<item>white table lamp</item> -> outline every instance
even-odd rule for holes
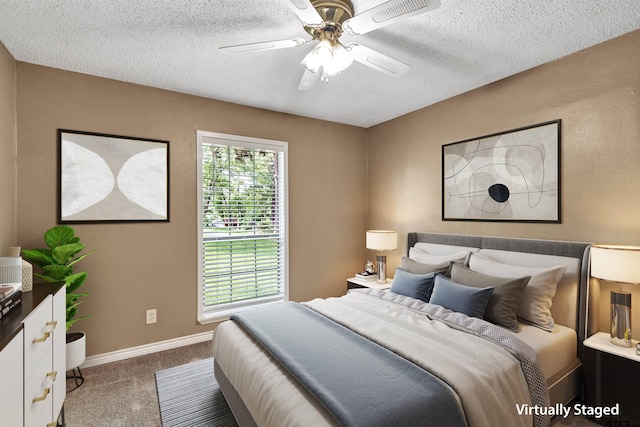
[[[366,249],[375,250],[379,252],[393,250],[397,249],[397,232],[386,230],[370,230],[366,232]],[[377,266],[378,273],[377,283],[386,283],[386,256],[379,253],[377,255]]]
[[[591,249],[591,276],[605,280],[638,284],[640,280],[640,247],[616,245],[593,245]],[[621,291],[611,291],[611,307],[610,312],[611,332],[611,343],[625,347],[631,347],[631,293]]]

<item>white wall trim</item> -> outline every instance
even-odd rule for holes
[[[115,351],[87,357],[81,368],[86,368],[136,357],[162,351],[212,340],[213,334],[213,330],[201,333],[192,335],[139,346]]]

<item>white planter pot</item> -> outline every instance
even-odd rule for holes
[[[67,333],[66,354],[66,372],[70,371],[80,366],[86,360],[86,336],[84,332],[71,332]]]

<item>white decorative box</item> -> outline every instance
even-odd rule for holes
[[[31,291],[33,287],[33,269],[31,264],[26,261],[22,260],[22,291],[27,292]]]

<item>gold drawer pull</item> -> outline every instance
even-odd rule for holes
[[[55,422],[48,423],[47,422],[46,427],[57,427],[59,425],[57,421],[53,421]]]
[[[44,333],[44,334],[41,338],[35,339],[33,341],[34,344],[37,343],[45,342],[50,336],[52,334],[48,331]]]
[[[55,381],[57,376],[57,371],[53,371],[46,374],[46,378],[47,377],[51,378],[52,381]]]
[[[56,321],[51,321],[46,323],[47,326],[52,326],[50,327],[54,328],[56,327],[58,322]]]
[[[42,396],[34,398],[33,401],[33,403],[44,401],[47,397],[50,392],[50,388],[45,388],[43,393]]]

